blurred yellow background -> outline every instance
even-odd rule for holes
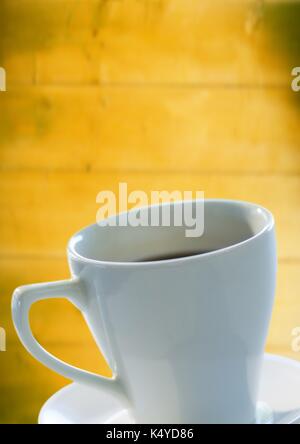
[[[0,93],[0,324],[7,331],[7,351],[0,353],[0,422],[36,422],[39,409],[45,400],[67,382],[32,359],[19,343],[11,322],[10,301],[13,289],[20,284],[68,278],[69,274],[65,256],[65,246],[72,233],[95,220],[97,208],[96,195],[101,190],[117,191],[119,182],[128,182],[129,189],[204,190],[206,196],[250,200],[268,207],[276,217],[278,238],[279,272],[276,304],[267,346],[267,351],[300,359],[300,353],[292,350],[292,330],[300,324],[300,94],[291,90],[291,69],[300,65],[300,1],[252,0],[0,0],[0,65],[7,71],[7,92]],[[57,300],[36,304],[32,314],[32,326],[37,337],[45,347],[68,362],[108,375],[109,371],[96,349],[79,312],[65,301]]]

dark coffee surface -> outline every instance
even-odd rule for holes
[[[168,253],[155,256],[151,256],[141,259],[138,260],[138,262],[153,262],[181,258],[193,256],[207,253],[214,250],[202,250],[198,251],[194,251],[192,252],[188,251],[175,253]]]

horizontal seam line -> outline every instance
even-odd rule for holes
[[[12,84],[7,83],[7,92],[9,92],[9,88],[19,88],[30,87],[34,89],[43,88],[72,88],[76,89],[81,88],[135,88],[139,89],[146,88],[156,88],[160,89],[164,88],[177,89],[214,89],[253,90],[286,89],[288,86],[291,92],[292,92],[290,80],[285,83],[264,83],[260,84],[250,83],[227,83],[183,82],[147,82],[143,83],[135,82],[102,82],[80,83],[73,82],[65,83],[10,83]]]
[[[85,167],[87,168],[71,168],[57,167],[59,168],[18,167],[0,166],[0,172],[5,173],[33,173],[40,174],[47,173],[51,174],[74,173],[97,174],[99,173],[106,174],[127,174],[140,175],[145,174],[157,176],[164,174],[165,175],[182,175],[186,174],[193,175],[239,176],[258,176],[281,177],[283,176],[300,177],[300,171],[255,171],[247,170],[243,171],[227,170],[204,170],[178,169],[146,169],[108,168],[106,169]]]

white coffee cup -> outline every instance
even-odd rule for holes
[[[72,276],[70,280],[24,286],[16,289],[13,296],[12,308],[15,327],[23,344],[34,357],[51,369],[72,380],[114,393],[133,413],[138,423],[253,423],[255,419],[259,380],[265,344],[274,298],[276,270],[276,253],[273,217],[269,211],[257,205],[245,202],[224,200],[206,200],[204,207],[204,234],[197,238],[185,237],[184,227],[117,227],[92,225],[73,235],[68,246],[68,257]],[[32,335],[28,318],[30,306],[39,299],[66,297],[81,310],[97,343],[113,371],[113,379],[106,378],[69,365],[45,351]],[[147,257],[203,250],[207,253],[159,261],[142,261]],[[191,201],[171,205],[192,205]]]

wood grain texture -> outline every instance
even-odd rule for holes
[[[299,126],[300,96],[288,89],[202,88],[178,88],[132,88],[128,87],[76,88],[41,87],[13,89],[0,97],[3,114],[0,123],[0,164],[2,168],[68,169],[90,170],[97,169],[170,171],[229,172],[300,173],[300,135]]]
[[[33,56],[36,62],[34,79],[43,84],[123,83],[183,83],[188,82],[199,83],[262,84],[275,83],[289,85],[290,67],[298,64],[299,44],[299,22],[300,8],[299,2],[260,1],[216,0],[211,1],[183,0],[58,0],[2,0],[0,24],[3,33],[2,48],[2,61],[10,66],[10,53],[14,53],[22,59],[25,53]],[[9,80],[13,83],[23,83],[23,70]]]
[[[300,236],[300,95],[291,91],[291,69],[300,65],[300,0],[0,0],[0,66],[6,67],[8,92],[0,94],[0,324],[7,332],[7,352],[0,354],[0,423],[35,423],[42,403],[68,381],[45,368],[28,355],[18,340],[11,321],[10,300],[13,289],[19,285],[68,278],[69,274],[64,248],[72,233],[95,220],[97,208],[96,194],[103,189],[118,192],[118,182],[127,182],[129,190],[140,189],[148,193],[152,190],[204,190],[206,197],[221,197],[254,201],[267,207],[275,214],[278,239],[279,266],[277,296],[266,350],[300,360],[300,353],[292,349],[293,329],[300,326],[299,278],[300,264],[299,246]],[[109,369],[99,353],[79,312],[63,299],[36,303],[31,316],[33,329],[38,339],[53,353],[71,363],[109,376]]]
[[[0,353],[0,360],[1,376],[2,382],[0,386],[0,405],[1,423],[36,423],[39,411],[45,401],[58,390],[70,382],[57,374],[44,367],[31,357],[25,350],[20,343],[16,344],[8,344],[10,349],[5,353]],[[71,343],[67,345],[51,344],[47,344],[47,349],[53,353],[69,362],[87,369],[109,376],[108,372],[94,347],[90,347],[87,345]]]
[[[105,171],[96,172],[38,172],[26,171],[14,172],[8,171],[2,172],[0,179],[0,253],[2,257],[27,253],[40,255],[55,254],[63,255],[69,237],[83,226],[95,222],[99,206],[96,202],[96,196],[102,190],[112,190],[118,197],[119,183],[125,181],[128,185],[128,193],[136,189],[145,191],[150,198],[150,190],[179,190],[204,191],[207,198],[214,197],[254,201],[270,209],[275,214],[278,239],[278,251],[281,258],[299,258],[299,247],[295,240],[299,236],[300,214],[300,176],[255,175],[185,174],[175,172],[171,174],[148,174],[142,171],[134,173],[118,173]]]

